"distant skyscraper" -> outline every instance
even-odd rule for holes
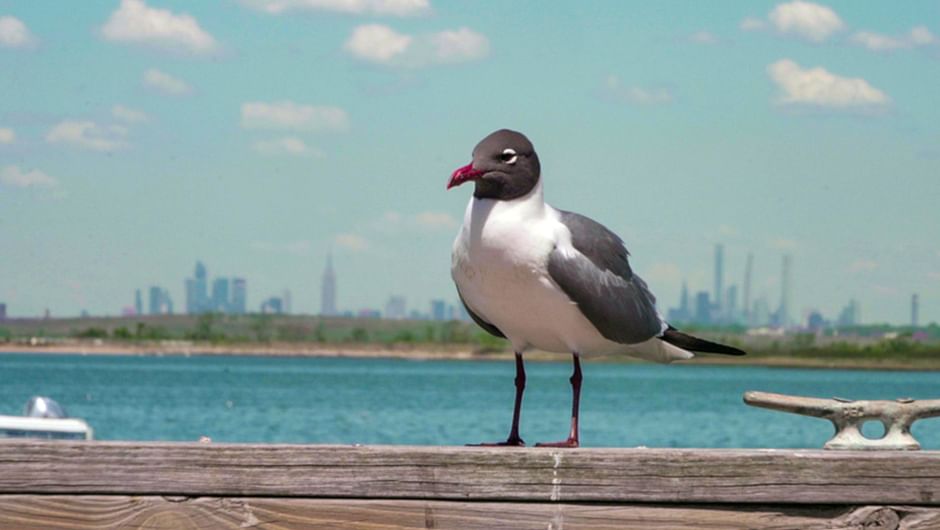
[[[713,306],[710,300],[709,293],[706,291],[702,291],[696,294],[695,315],[695,322],[703,324],[707,324],[711,323],[711,318],[713,310]]]
[[[752,308],[750,325],[761,326],[765,326],[769,323],[770,317],[770,308],[768,300],[765,296],[760,296],[755,301]]]
[[[322,277],[321,300],[321,309],[320,314],[324,316],[332,316],[337,314],[336,303],[336,277],[334,272],[331,254],[328,254],[326,266]]]
[[[736,323],[738,320],[738,316],[737,299],[738,289],[737,285],[731,285],[726,289],[723,319],[728,323]]]
[[[229,289],[230,283],[228,279],[223,277],[218,277],[212,283],[212,293],[210,303],[210,310],[216,312],[228,313],[230,310],[230,304]]]
[[[858,302],[853,299],[843,308],[837,320],[837,325],[840,327],[850,327],[857,326],[860,322],[860,308]]]
[[[680,310],[684,315],[687,320],[690,312],[690,303],[688,287],[686,281],[683,282],[680,300]]]
[[[791,261],[790,255],[784,255],[782,262],[781,287],[781,293],[780,304],[774,319],[776,325],[783,327],[788,327],[791,323],[789,310],[790,302]]]
[[[141,289],[135,289],[135,302],[134,309],[136,315],[143,315],[143,298]]]
[[[385,318],[390,319],[404,319],[407,317],[406,304],[406,300],[404,296],[396,295],[391,295],[388,300],[385,307]]]
[[[689,322],[693,320],[690,305],[690,301],[687,282],[683,280],[679,307],[670,309],[667,314],[669,322],[678,323]]]
[[[744,320],[745,324],[749,325],[753,323],[751,316],[751,286],[753,262],[753,253],[748,253],[745,269],[745,275],[743,287],[743,299],[742,304]]]
[[[186,313],[190,314],[194,314],[198,313],[196,289],[196,283],[194,278],[185,278],[185,305]]]
[[[208,279],[207,270],[205,266],[201,261],[197,261],[195,268],[195,273],[194,277],[195,283],[195,289],[197,313],[205,312],[208,307]]]
[[[164,313],[164,289],[157,286],[151,286],[149,289],[149,315],[159,315]]]
[[[231,304],[231,311],[236,314],[245,314],[247,310],[246,297],[246,280],[242,278],[234,278],[231,285],[232,289]]]
[[[262,302],[260,309],[261,314],[283,314],[283,299],[276,297],[271,297]]]
[[[446,302],[443,300],[436,299],[431,301],[431,320],[442,321],[446,319]]]
[[[171,315],[174,313],[173,302],[171,298],[168,290],[164,289],[162,292],[163,301],[163,308],[164,314]]]
[[[715,250],[714,290],[713,294],[714,298],[713,302],[715,307],[715,313],[722,316],[725,312],[723,280],[723,244],[715,244]]]
[[[206,312],[212,310],[208,293],[208,277],[206,267],[201,261],[197,261],[194,273],[194,277],[186,280],[185,284],[186,296],[186,311],[190,314],[197,314]]]
[[[826,325],[825,319],[819,311],[814,310],[809,314],[807,321],[807,326],[812,332],[817,332],[823,329]]]
[[[291,309],[292,299],[290,290],[284,288],[282,295],[283,314],[291,314]]]
[[[6,320],[7,316],[7,307],[5,303],[0,303],[0,321]]]
[[[915,328],[919,326],[919,296],[916,294],[912,294],[911,301],[911,326]]]

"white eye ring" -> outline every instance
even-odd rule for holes
[[[518,157],[516,151],[510,148],[507,148],[502,151],[501,159],[504,163],[512,165],[516,163]]]

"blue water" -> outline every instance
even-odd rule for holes
[[[352,443],[371,444],[458,444],[505,439],[511,416],[514,369],[511,362],[429,361],[329,358],[95,356],[23,354],[0,354],[0,414],[19,415],[30,395],[47,395],[59,401],[72,416],[83,418],[92,425],[99,440],[195,440],[204,435],[225,442]],[[820,448],[833,431],[827,421],[748,407],[740,399],[746,389],[825,397],[836,396],[859,399],[940,398],[940,372],[859,371],[687,365],[606,364],[585,362],[581,421],[583,446]],[[567,435],[570,410],[569,363],[531,363],[527,363],[528,382],[522,414],[521,433],[526,442],[554,441]],[[915,423],[914,432],[925,448],[940,449],[940,418]]]

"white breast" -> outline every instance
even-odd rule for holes
[[[515,201],[471,200],[466,212],[464,223],[454,244],[452,264],[452,275],[463,298],[472,311],[501,330],[512,343],[517,352],[532,347],[547,351],[590,353],[610,353],[623,350],[623,346],[604,339],[568,297],[551,279],[547,272],[548,256],[557,245],[570,245],[570,233],[559,220],[559,213],[542,201],[541,184],[528,195]]]

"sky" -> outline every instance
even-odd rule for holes
[[[725,245],[725,285],[742,284],[746,254],[754,253],[753,297],[779,304],[781,257],[793,256],[791,310],[796,319],[814,309],[833,319],[851,298],[860,302],[862,322],[910,323],[910,294],[919,293],[921,322],[940,321],[940,79],[940,4],[934,1],[903,2],[598,2],[393,0],[86,0],[75,2],[0,0],[0,298],[11,316],[116,314],[132,303],[135,288],[167,287],[178,309],[184,306],[183,280],[201,259],[212,275],[247,278],[249,307],[290,288],[294,312],[316,313],[320,302],[320,277],[329,252],[336,263],[339,309],[381,308],[390,294],[405,294],[410,308],[426,311],[429,298],[457,299],[449,274],[450,248],[472,188],[444,189],[451,171],[469,162],[474,144],[494,129],[511,128],[528,135],[540,155],[546,200],[557,207],[591,216],[624,237],[635,269],[651,286],[663,311],[677,304],[683,280],[692,292],[713,289],[714,244]]]

